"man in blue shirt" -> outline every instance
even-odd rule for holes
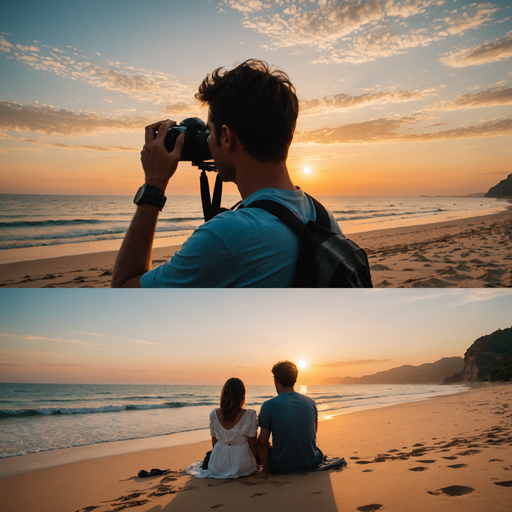
[[[276,363],[272,369],[274,377],[274,382],[278,396],[264,402],[260,410],[259,423],[261,430],[258,440],[258,446],[261,460],[265,471],[277,473],[297,473],[316,470],[323,459],[323,454],[316,444],[316,435],[318,423],[318,415],[315,402],[308,397],[294,391],[294,387],[298,373],[297,369],[294,363],[287,361]],[[270,435],[272,435],[272,447],[269,446]]]
[[[175,121],[166,120],[146,127],[145,145],[140,155],[145,175],[145,183],[136,197],[137,209],[119,252],[114,268],[112,287],[292,287],[299,251],[298,237],[275,216],[257,208],[243,208],[222,213],[198,228],[171,260],[151,271],[152,246],[159,212],[165,199],[164,192],[177,167],[184,141],[183,133],[178,137],[173,151],[169,154],[164,145],[165,134]],[[284,204],[306,222],[317,219],[312,200],[295,187],[290,178],[286,163],[289,147],[292,141],[298,114],[298,99],[293,85],[285,72],[271,69],[264,61],[248,60],[229,71],[219,68],[203,80],[195,97],[208,107],[209,147],[222,181],[235,183],[240,193],[243,207],[258,199],[271,199]],[[341,233],[339,226],[331,214],[331,228]]]

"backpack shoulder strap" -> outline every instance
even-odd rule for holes
[[[300,218],[284,205],[275,201],[264,199],[252,202],[245,207],[250,207],[259,208],[268,212],[280,219],[286,225],[300,236],[305,237],[309,237],[311,233],[310,229],[304,224]]]
[[[312,200],[315,207],[316,215],[316,219],[315,223],[327,229],[331,230],[331,221],[327,211],[325,207],[318,201],[310,195],[306,193],[307,197]]]

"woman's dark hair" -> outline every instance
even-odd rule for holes
[[[292,141],[298,115],[299,105],[295,88],[284,71],[273,69],[263,60],[249,59],[229,71],[219,67],[203,80],[195,97],[204,104],[208,104],[212,121],[215,127],[216,134],[219,138],[222,126],[226,125],[235,132],[247,153],[258,161],[281,161],[287,158],[288,150]]]
[[[275,378],[280,382],[282,386],[286,388],[293,387],[297,379],[298,373],[297,368],[295,364],[289,361],[283,361],[275,364],[272,369],[272,372]]]
[[[243,406],[245,402],[246,389],[244,384],[239,378],[230,378],[225,383],[222,389],[220,399],[220,407],[223,417],[225,423],[232,423]]]

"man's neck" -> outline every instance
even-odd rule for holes
[[[278,395],[285,392],[294,392],[294,388],[293,386],[291,387],[286,387],[288,388],[281,387],[276,391],[278,391]]]
[[[259,190],[266,188],[272,188],[296,191],[296,187],[293,184],[289,175],[285,160],[278,162],[261,162],[248,157],[237,166],[236,175],[236,184],[243,200]]]

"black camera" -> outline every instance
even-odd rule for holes
[[[172,152],[175,146],[176,140],[181,133],[185,133],[185,141],[181,153],[180,161],[191,161],[193,165],[199,166],[202,169],[201,165],[206,160],[211,160],[212,156],[208,145],[209,131],[204,122],[198,118],[187,118],[178,125],[169,128],[166,135],[164,144],[167,151]]]

